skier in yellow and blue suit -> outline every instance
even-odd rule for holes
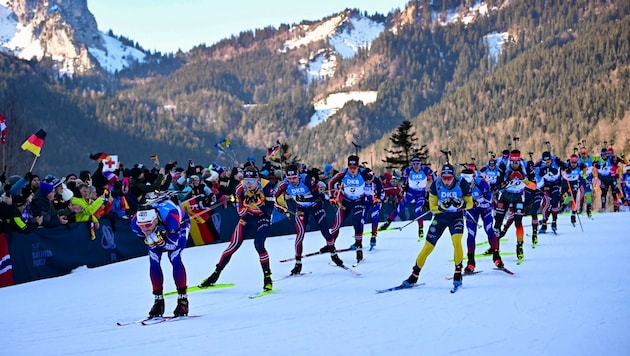
[[[429,189],[429,205],[433,218],[423,247],[417,257],[412,273],[407,280],[403,281],[402,287],[410,288],[417,282],[419,273],[424,265],[427,257],[431,254],[438,240],[448,227],[450,233],[454,250],[455,273],[453,279],[454,287],[462,286],[462,268],[463,254],[462,239],[464,227],[464,211],[473,208],[473,202],[469,183],[463,179],[456,179],[454,166],[447,163],[442,167],[439,180],[434,180]]]

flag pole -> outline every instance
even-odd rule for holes
[[[29,172],[32,172],[35,164],[39,156],[35,156],[34,160],[29,170]]]

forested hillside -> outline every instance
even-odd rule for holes
[[[147,162],[150,155],[183,161],[189,158],[203,164],[216,160],[228,162],[213,146],[222,137],[229,137],[238,157],[260,156],[278,140],[291,146],[292,150],[307,163],[322,166],[328,162],[341,163],[360,144],[365,161],[372,151],[376,168],[382,168],[391,133],[405,120],[411,120],[420,144],[428,145],[429,160],[438,163],[440,149],[452,150],[456,161],[487,160],[489,150],[500,151],[515,144],[525,152],[545,150],[545,141],[550,141],[558,156],[568,155],[581,139],[591,148],[613,143],[618,151],[630,152],[630,3],[623,1],[578,0],[574,1],[488,1],[497,8],[467,24],[440,25],[431,15],[442,16],[461,2],[446,2],[430,9],[425,1],[410,1],[406,10],[386,15],[374,14],[371,19],[385,22],[387,29],[367,49],[348,59],[338,58],[335,74],[325,80],[308,82],[298,63],[328,46],[323,40],[292,50],[280,50],[283,43],[294,35],[288,26],[247,31],[210,47],[200,46],[187,53],[168,54],[162,59],[138,65],[106,80],[82,77],[60,80],[44,75],[38,64],[0,55],[0,103],[10,128],[5,151],[9,171],[21,173],[30,166],[32,155],[21,151],[18,146],[40,127],[49,133],[37,166],[43,171],[58,174],[94,167],[86,152],[106,152],[119,155],[124,163]],[[324,122],[312,128],[306,126],[315,111],[313,103],[333,92],[371,90],[377,91],[377,102],[367,105],[353,100]],[[491,54],[486,37],[489,33],[510,33],[496,61]],[[367,16],[349,9],[347,16]],[[350,84],[348,78],[359,78]]]

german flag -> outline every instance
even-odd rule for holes
[[[46,132],[41,128],[39,131],[29,137],[21,146],[22,149],[29,151],[35,155],[40,156],[41,149],[43,145],[46,136]]]
[[[91,159],[99,162],[101,161],[108,158],[109,157],[106,153],[102,152],[98,152],[100,153],[90,154],[89,157]]]
[[[216,241],[220,239],[218,232],[212,221],[211,212],[206,212],[201,214],[190,220],[190,236],[189,243],[191,240],[193,245],[198,246],[205,245]],[[193,216],[202,211],[197,200],[197,196],[180,203],[181,207],[186,211],[189,216]]]
[[[156,154],[157,155],[153,155],[148,158],[152,160],[156,160],[158,159],[158,155]]]

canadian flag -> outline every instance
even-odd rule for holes
[[[4,116],[0,114],[0,130],[1,134],[0,141],[4,145],[6,141],[6,137],[7,129],[5,116]]]

